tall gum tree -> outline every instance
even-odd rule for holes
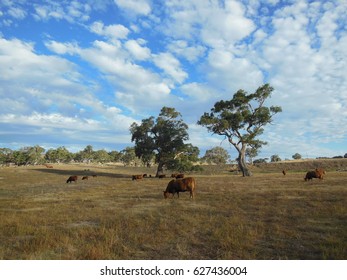
[[[268,84],[264,84],[257,89],[255,93],[249,94],[245,91],[241,89],[234,94],[232,99],[226,101],[222,100],[216,103],[215,104],[210,113],[204,113],[200,118],[198,124],[207,128],[209,132],[226,137],[230,143],[234,146],[238,153],[238,157],[237,159],[239,167],[242,172],[243,176],[250,176],[252,175],[246,162],[246,150],[248,147],[258,149],[267,143],[256,138],[263,133],[265,125],[272,123],[272,117],[283,110],[280,106],[272,106],[268,107],[264,106],[265,101],[270,97],[272,92],[274,89]]]

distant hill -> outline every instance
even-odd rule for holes
[[[285,161],[275,162],[271,163],[267,163],[255,164],[252,168],[253,172],[276,172],[276,171],[280,172],[284,169],[287,171],[291,171],[296,172],[312,170],[316,168],[322,168],[328,171],[347,171],[347,158],[340,159],[305,159]]]

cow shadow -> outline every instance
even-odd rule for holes
[[[131,175],[127,174],[125,174],[111,173],[102,171],[84,170],[74,170],[76,169],[70,170],[67,169],[65,170],[50,168],[36,168],[35,171],[44,173],[49,174],[61,175],[68,176],[74,175],[81,176],[89,176],[91,177],[95,175],[99,177],[120,178],[131,178]]]

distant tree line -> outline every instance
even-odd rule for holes
[[[137,157],[135,153],[135,147],[127,147],[120,151],[94,150],[92,146],[88,145],[82,150],[75,153],[70,151],[64,146],[53,149],[46,150],[37,144],[36,146],[24,147],[18,150],[14,150],[7,148],[0,148],[0,165],[15,165],[19,166],[26,165],[37,165],[49,163],[53,163],[57,164],[64,163],[121,163],[125,166],[145,166],[149,167],[155,164],[154,159],[148,159],[142,160]],[[197,157],[194,162],[196,163],[221,164],[225,164],[229,163],[230,157],[227,151],[221,147],[214,147],[214,148],[207,150],[204,156],[200,158]],[[184,171],[191,169],[191,166],[187,166],[187,161],[184,157],[181,160],[181,170]]]
[[[69,163],[73,162],[88,163],[95,162],[99,163],[114,162],[122,162],[126,165],[131,163],[135,157],[133,148],[127,148],[119,152],[115,151],[108,152],[105,150],[94,150],[91,145],[86,146],[83,150],[75,153],[71,152],[63,146],[58,148],[45,150],[42,146],[37,145],[35,146],[25,147],[18,150],[12,150],[8,148],[0,148],[0,164],[4,165],[8,164],[21,165],[35,165],[47,163]]]
[[[267,163],[270,159],[270,162],[279,162],[283,160],[278,156],[280,155],[275,154],[271,156],[269,160],[269,158],[260,158],[253,161],[254,164],[265,163]],[[318,157],[315,159],[334,159],[343,158],[347,158],[347,153],[343,156],[334,156],[330,158],[328,157]],[[296,153],[291,157],[295,160],[299,160],[303,158],[302,157],[301,154],[297,153]],[[287,159],[285,160],[290,160],[288,159]]]
[[[155,164],[155,160],[146,158],[143,160],[137,157],[135,151],[135,147],[127,147],[120,151],[94,150],[92,146],[88,145],[82,150],[75,153],[70,151],[63,146],[58,148],[45,150],[42,146],[36,145],[37,146],[23,147],[18,150],[14,150],[7,148],[0,148],[0,165],[38,165],[48,163],[54,163],[58,164],[63,163],[120,163],[126,166],[145,166],[149,167]],[[201,157],[197,157],[188,164],[188,157],[181,157],[180,164],[179,166],[170,166],[170,169],[174,169],[182,171],[187,171],[192,170],[192,163],[195,167],[198,164],[206,164],[223,165],[236,162],[231,159],[227,150],[222,147],[218,146],[213,148],[206,150],[205,155]],[[278,162],[283,160],[277,154],[273,155],[269,158],[260,158],[253,160],[251,151],[247,154],[250,164],[255,164],[271,162]],[[292,157],[294,159],[301,159],[302,157],[299,153],[295,153]],[[331,159],[342,158],[347,158],[347,153],[343,156],[335,156]],[[327,157],[317,157],[317,159],[330,159]]]

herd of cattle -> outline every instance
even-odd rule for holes
[[[189,191],[190,193],[190,198],[194,198],[195,189],[196,187],[196,183],[195,178],[191,177],[187,177],[185,178],[184,174],[180,173],[175,173],[170,176],[173,178],[168,184],[166,190],[162,193],[164,193],[164,197],[165,199],[169,197],[170,195],[174,197],[176,193],[179,198],[179,192],[184,192]],[[149,176],[146,174],[141,174],[139,175],[132,175],[132,180],[140,180]],[[66,183],[77,182],[78,178],[78,176],[74,175],[73,176],[69,176],[69,177],[66,182]],[[166,178],[166,175],[159,175],[158,177],[159,179],[164,178]],[[88,180],[89,176],[84,176],[83,175],[82,180]],[[97,175],[92,175],[92,177],[97,177]]]
[[[179,192],[184,192],[189,191],[190,193],[190,198],[194,198],[194,196],[196,184],[195,178],[191,177],[184,178],[184,174],[182,173],[173,173],[170,178],[176,178],[169,182],[166,189],[163,193],[164,193],[164,199],[168,198],[171,193],[172,197],[174,197],[176,193],[179,199]],[[132,180],[140,180],[149,176],[146,174],[141,174],[139,175],[132,175]],[[158,179],[166,178],[166,174],[162,174],[158,175]],[[151,174],[150,177],[152,177]]]
[[[164,197],[165,199],[171,196],[173,199],[176,193],[179,199],[179,192],[190,192],[190,198],[194,198],[196,187],[196,182],[195,178],[191,177],[187,177],[185,178],[184,174],[180,173],[175,173],[171,175],[172,180],[169,182],[165,191],[163,191]],[[326,172],[321,168],[316,168],[315,170],[307,172],[304,178],[305,181],[311,180],[315,178],[322,180]],[[139,175],[132,175],[132,180],[142,180],[143,178],[152,177],[151,175],[149,176],[146,174],[141,174]],[[77,182],[78,176],[74,175],[69,177],[65,183]],[[83,176],[81,180],[88,180],[89,176]],[[158,178],[166,178],[166,175],[159,175]],[[284,169],[282,172],[284,176],[288,173]],[[91,177],[98,177],[95,174]]]
[[[66,183],[77,182],[78,178],[78,176],[74,175],[75,176],[71,176],[67,179]],[[88,180],[89,178],[89,176],[84,176],[83,175],[82,180]],[[97,175],[92,175],[92,177],[97,177]]]

